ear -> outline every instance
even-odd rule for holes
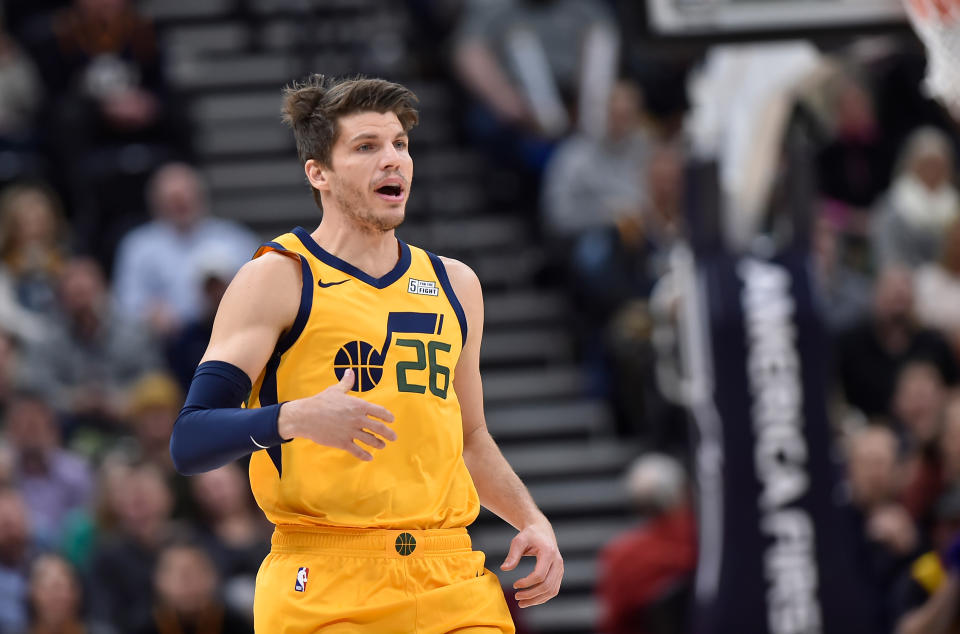
[[[308,159],[304,165],[304,170],[307,178],[313,188],[319,191],[330,191],[330,186],[327,176],[328,169],[324,167],[317,161],[313,159]]]

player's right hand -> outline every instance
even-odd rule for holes
[[[345,450],[361,460],[368,461],[373,459],[372,454],[364,449],[357,441],[370,448],[383,449],[386,445],[385,440],[396,441],[397,434],[384,423],[394,422],[394,415],[385,408],[348,394],[354,384],[355,376],[353,370],[347,369],[340,382],[311,397],[287,402],[281,406],[278,421],[278,432],[283,439],[306,438],[321,445]]]

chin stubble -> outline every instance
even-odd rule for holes
[[[336,196],[337,203],[344,215],[351,219],[358,228],[369,233],[384,233],[396,228],[403,220],[403,215],[396,219],[381,218],[370,212],[368,207],[364,204],[363,193],[357,189],[347,188],[340,190]]]

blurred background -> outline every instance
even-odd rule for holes
[[[473,266],[485,288],[486,326],[482,356],[488,427],[555,527],[567,569],[561,594],[547,605],[516,612],[519,632],[960,632],[960,391],[960,195],[957,190],[958,121],[923,91],[927,55],[899,3],[885,0],[392,0],[3,0],[0,34],[0,633],[250,632],[254,578],[272,531],[251,499],[243,462],[188,479],[174,473],[168,439],[225,287],[260,242],[300,225],[312,230],[319,221],[289,132],[279,121],[281,86],[308,73],[379,76],[408,85],[420,97],[421,123],[410,139],[418,177],[399,237]],[[681,325],[693,302],[676,278],[677,253],[706,231],[723,254],[780,252],[793,245],[797,310],[813,320],[792,354],[807,363],[801,392],[823,416],[806,411],[801,440],[786,442],[771,459],[778,465],[817,464],[818,475],[803,480],[818,546],[837,534],[837,557],[820,550],[795,573],[789,549],[744,562],[771,539],[738,531],[729,519],[756,515],[757,474],[706,469],[704,410],[681,392],[669,356],[693,344]],[[725,609],[759,618],[702,624],[719,599],[698,585],[698,562],[744,534],[742,562],[727,557],[715,573],[741,597]],[[514,530],[484,511],[470,533],[494,570],[505,555]],[[856,631],[826,605],[791,603],[823,590],[842,559],[845,585],[831,591],[861,617]],[[714,347],[712,364],[680,363],[680,372],[718,377],[745,362],[749,346]],[[725,441],[752,444],[750,411],[731,417],[720,405]],[[724,486],[725,530],[703,527],[704,509]],[[531,565],[501,577],[507,587]]]

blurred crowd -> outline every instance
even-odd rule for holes
[[[165,71],[165,49],[153,23],[128,0],[6,0],[0,27],[0,543],[0,633],[249,632],[254,578],[269,545],[270,528],[254,505],[240,464],[188,479],[176,476],[167,443],[188,383],[209,339],[214,313],[228,282],[259,242],[246,228],[210,215],[210,198],[201,174],[192,164],[191,123]],[[516,171],[540,211],[537,230],[576,309],[570,317],[591,393],[610,402],[620,435],[643,454],[626,478],[642,522],[607,547],[600,560],[597,587],[605,632],[676,632],[682,625],[696,558],[696,530],[685,467],[689,462],[685,415],[657,386],[650,298],[674,244],[684,235],[684,99],[674,94],[685,73],[635,56],[621,19],[624,3],[601,0],[525,0],[438,2],[408,1],[423,30],[448,42],[451,77],[462,90],[465,137],[495,163]],[[819,181],[810,257],[835,368],[831,412],[846,495],[863,538],[862,561],[882,600],[885,631],[937,632],[936,623],[956,623],[960,594],[960,199],[956,179],[960,126],[919,91],[923,57],[910,47],[852,47],[832,52],[836,67],[813,98],[821,135],[813,161]]]
[[[830,409],[843,488],[836,497],[848,504],[863,544],[858,559],[875,592],[880,632],[945,633],[960,627],[960,196],[957,178],[960,123],[922,94],[923,52],[914,42],[880,38],[830,50],[815,85],[800,90],[799,102],[813,125],[812,170],[816,177],[810,248],[811,268],[833,368]],[[648,68],[633,66],[608,3],[528,0],[477,11],[460,27],[453,65],[476,102],[469,119],[490,143],[493,156],[525,169],[540,186],[540,231],[575,305],[580,356],[594,394],[608,399],[616,414],[618,434],[636,443],[640,456],[626,478],[642,522],[609,545],[601,557],[597,587],[604,632],[682,632],[696,556],[695,527],[683,465],[690,463],[684,413],[667,399],[656,380],[651,293],[665,271],[670,250],[684,234],[686,139],[682,99],[665,109]],[[610,94],[601,111],[582,98],[585,90]],[[571,48],[560,50],[562,41],[581,41],[578,63],[570,63]]]
[[[0,419],[0,633],[252,632],[251,609],[255,575],[269,547],[270,528],[254,505],[243,468],[235,464],[187,481],[175,473],[168,450],[170,433],[192,374],[206,346],[218,302],[235,271],[251,256],[259,241],[248,229],[211,216],[209,195],[200,173],[192,166],[191,129],[177,94],[166,77],[165,52],[153,22],[128,0],[6,1],[0,18]]]

